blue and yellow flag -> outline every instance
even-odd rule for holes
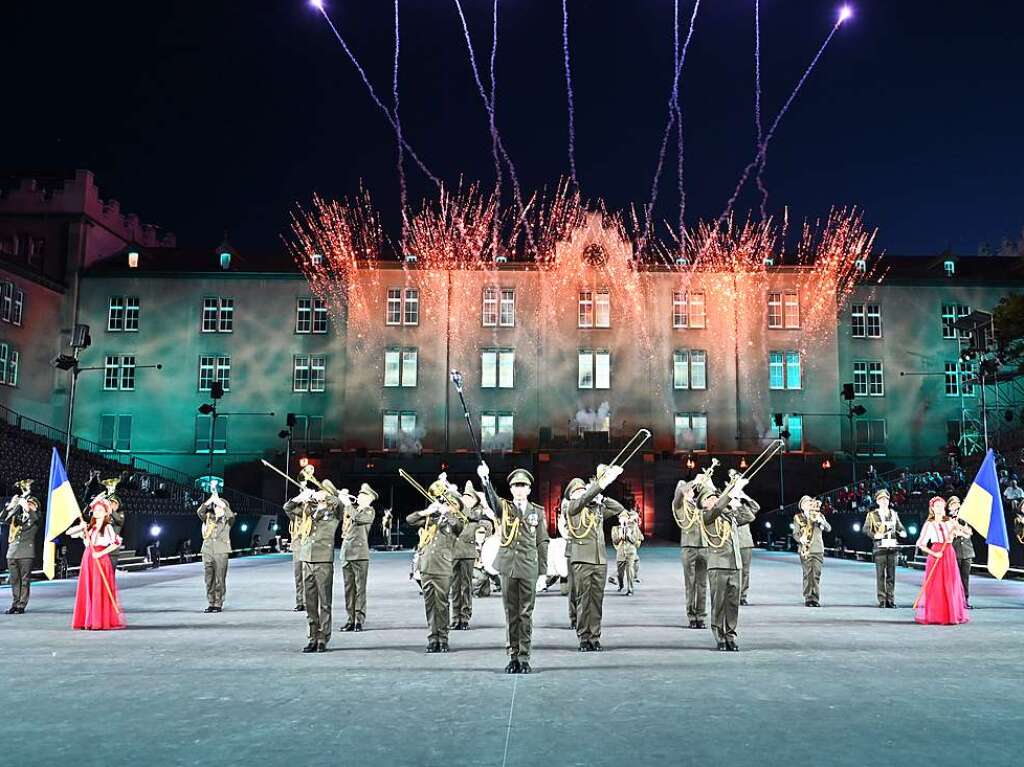
[[[81,512],[56,447],[53,447],[51,460],[43,557],[43,570],[48,579],[53,579],[55,572],[56,547],[54,541],[67,530],[70,526],[81,518]]]
[[[990,448],[961,506],[958,517],[965,521],[986,540],[988,547],[987,570],[998,579],[1002,579],[1009,567],[1009,541],[993,451]]]

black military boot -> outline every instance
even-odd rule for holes
[[[322,653],[327,651],[326,642],[321,641],[316,644],[316,652]]]
[[[518,673],[523,674],[528,674],[532,673],[532,669],[530,665],[527,661],[520,661]]]
[[[354,622],[348,622],[343,626],[341,630],[345,632],[349,632],[353,631],[355,626]]]
[[[302,650],[303,653],[311,653],[316,651],[317,647],[317,641],[311,640]]]
[[[590,643],[592,651],[597,652],[602,652],[603,648],[599,640],[592,640]]]
[[[721,640],[717,642],[717,650],[720,651],[725,651],[727,648],[727,643],[723,640]]]
[[[304,612],[305,610],[305,606],[301,604],[297,604],[293,609],[293,611],[298,612]]]
[[[731,652],[735,652],[739,651],[738,643],[734,640],[727,640],[725,644],[726,644],[726,650]]]
[[[520,672],[520,665],[518,659],[512,659],[505,668],[505,674],[516,674]]]
[[[438,646],[438,651],[441,653],[449,653],[449,645],[447,641],[441,641]]]
[[[426,652],[430,654],[436,653],[440,651],[439,642],[435,641],[429,641],[427,647]]]
[[[363,626],[361,622],[356,622],[354,625],[354,631],[359,632],[363,631]]]
[[[5,614],[11,615],[16,614],[18,613],[18,609],[17,607],[12,605],[9,609],[5,611]]]
[[[207,613],[211,613],[215,612],[215,608],[211,605],[210,605],[202,612]]]
[[[586,640],[582,640],[579,642],[578,651],[581,652],[590,652],[592,649],[590,642]]]
[[[699,629],[704,629],[707,627],[705,621],[701,620],[697,619],[699,620],[696,620],[696,625],[693,627]]]

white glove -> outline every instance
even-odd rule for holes
[[[598,481],[598,483],[602,490],[607,488],[611,484],[621,475],[623,470],[621,466],[616,465],[608,467],[602,476]]]
[[[477,467],[477,472],[481,479],[485,481],[489,479],[489,469],[488,465],[484,461]]]

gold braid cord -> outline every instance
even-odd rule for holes
[[[597,514],[589,509],[589,507],[584,507],[580,515],[583,521],[580,527],[574,527],[572,520],[572,515],[566,514],[566,523],[568,531],[572,537],[582,539],[588,537],[596,525],[597,519]]]
[[[699,525],[705,539],[711,548],[720,548],[725,546],[730,539],[733,531],[732,526],[721,517],[716,518],[714,525],[714,533],[708,530],[703,520],[703,514],[695,505],[683,500],[683,512],[684,522],[681,522],[674,512],[673,518],[682,531],[689,531],[695,525]]]
[[[16,523],[12,518],[9,529],[9,543],[13,544],[16,540],[20,534],[23,525]]]
[[[521,521],[517,515],[514,520],[510,520],[509,508],[512,506],[509,502],[503,501],[502,507],[501,526],[501,537],[499,542],[501,547],[507,547],[513,543],[518,536]]]

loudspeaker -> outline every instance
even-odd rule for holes
[[[71,348],[84,349],[88,348],[91,343],[91,339],[89,331],[89,326],[85,324],[76,324],[73,329],[71,344]]]
[[[853,383],[844,383],[842,386],[842,399],[849,401],[855,399],[854,387]]]
[[[290,428],[294,428],[296,424],[296,415],[293,413],[287,413],[286,420],[286,425]]]

